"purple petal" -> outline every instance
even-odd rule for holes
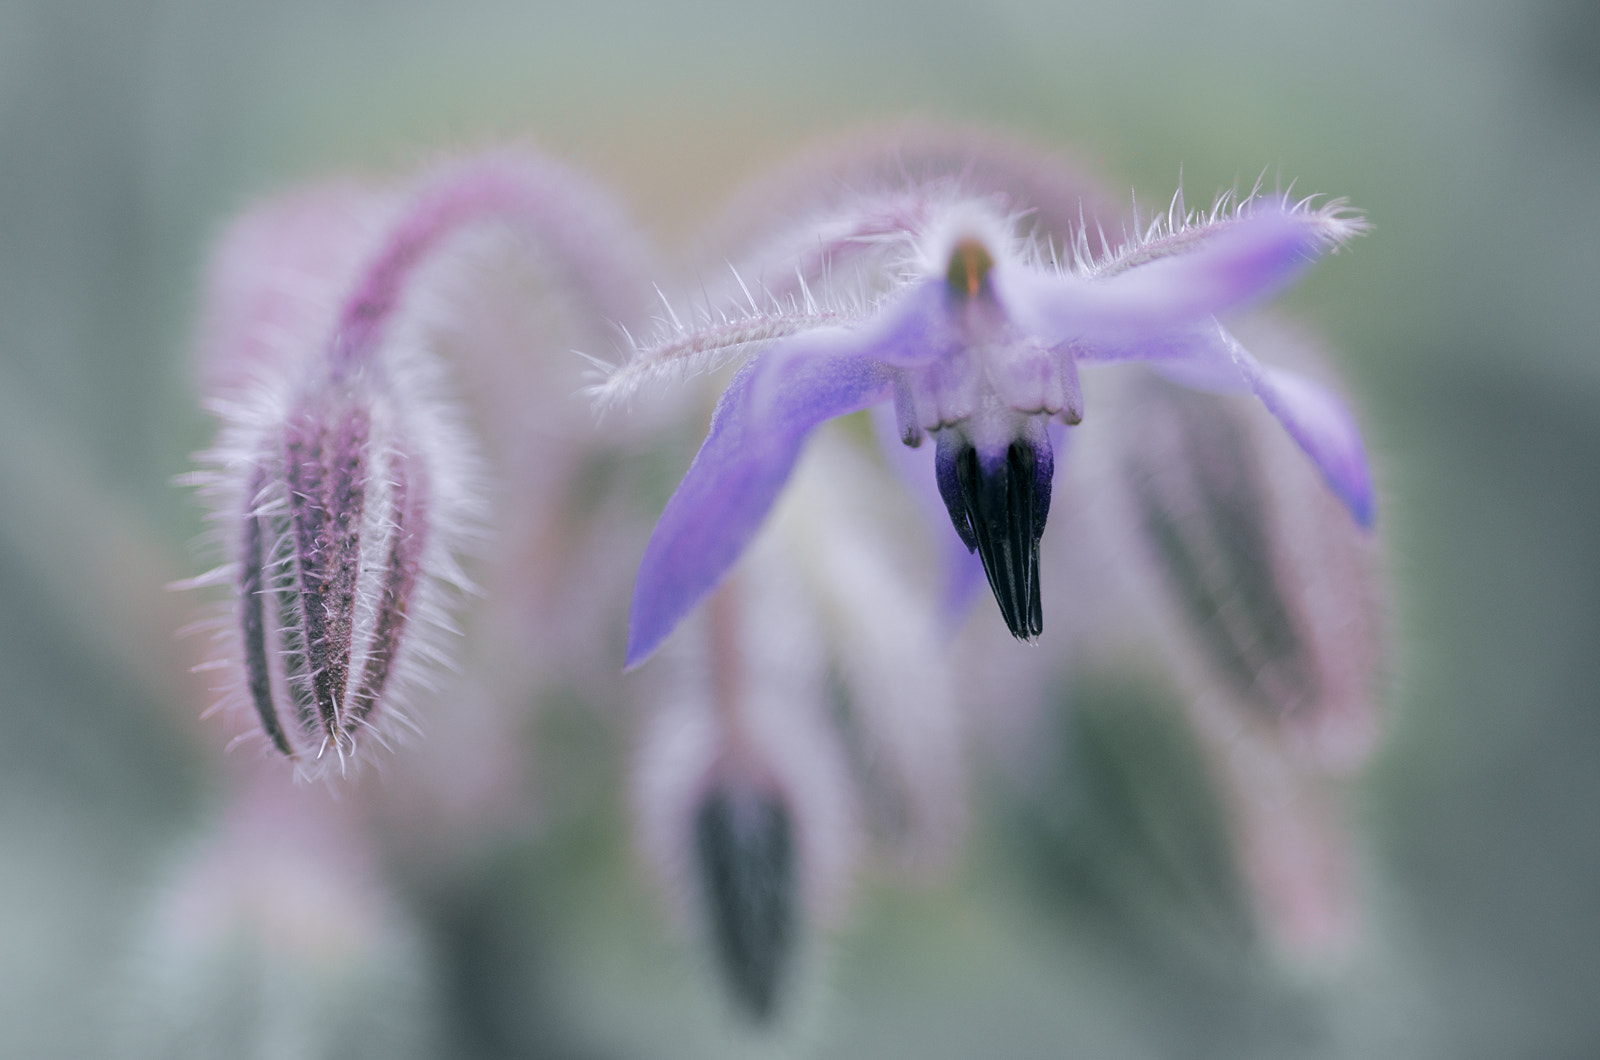
[[[937,483],[933,456],[936,445],[921,443],[915,449],[903,444],[895,413],[883,408],[875,411],[873,418],[879,442],[887,462],[903,483],[932,530],[934,539],[938,542],[944,583],[939,612],[946,632],[953,634],[963,620],[978,590],[987,584],[980,559],[967,548],[959,536],[949,534],[950,517]]]
[[[872,336],[858,331],[829,329],[810,332],[777,345],[742,368],[719,401],[708,436],[663,513],[646,548],[634,590],[626,665],[632,668],[649,656],[687,613],[715,586],[755,534],[792,470],[807,434],[823,421],[862,409],[892,396],[893,378],[889,369],[866,357]]]
[[[1292,282],[1330,241],[1326,220],[1316,213],[1267,209],[1188,233],[1188,238],[1163,249],[1168,252],[1142,261],[1136,248],[1122,269],[1086,278],[1026,268],[996,266],[991,280],[1000,299],[1021,328],[1049,345],[1086,339],[1125,339],[1201,321],[1208,316],[1233,310],[1267,299]]]
[[[1256,394],[1318,466],[1325,479],[1361,527],[1371,528],[1374,517],[1374,499],[1369,469],[1358,427],[1348,410],[1337,397],[1317,382],[1297,373],[1256,365],[1257,373],[1251,381]]]
[[[1214,334],[1239,375],[1320,469],[1322,476],[1362,528],[1371,528],[1374,516],[1374,501],[1369,467],[1358,426],[1343,402],[1323,385],[1299,373],[1263,366],[1229,332],[1217,325]]]
[[[1327,483],[1362,528],[1373,526],[1374,502],[1370,473],[1359,429],[1344,403],[1324,386],[1298,373],[1262,365],[1226,330],[1216,325],[1172,334],[1147,347],[1145,359],[1167,379],[1193,389],[1224,393],[1250,392],[1255,394],[1317,465]]]
[[[863,325],[857,333],[859,346],[875,360],[888,365],[911,368],[926,366],[943,360],[963,344],[963,339],[948,310],[947,288],[942,278],[919,283],[900,293],[881,307],[870,322]]]

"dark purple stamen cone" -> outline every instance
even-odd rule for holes
[[[780,986],[793,950],[798,899],[792,823],[788,809],[777,797],[719,787],[710,791],[696,812],[694,823],[695,854],[708,919],[718,960],[733,996],[746,1015],[756,1022],[767,1023],[775,1013]]]
[[[1050,504],[1053,454],[1047,442],[1037,446],[1023,439],[1011,442],[1002,457],[991,462],[981,458],[973,446],[948,431],[940,433],[936,461],[937,482],[956,530],[970,551],[978,552],[993,593],[1010,631],[1019,639],[1028,640],[1043,633],[1039,572],[1039,546]]]

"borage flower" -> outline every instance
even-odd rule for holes
[[[1338,200],[1321,205],[1274,196],[1223,197],[1209,213],[1185,214],[1180,195],[1166,215],[1114,251],[1096,254],[1082,225],[1066,259],[1022,231],[1028,217],[1003,197],[964,193],[955,181],[943,180],[853,202],[815,221],[795,269],[790,295],[767,286],[765,305],[749,294],[747,307],[672,329],[597,388],[602,400],[618,397],[651,378],[711,365],[770,342],[738,371],[716,407],[707,438],[665,510],[646,549],[635,589],[626,662],[643,661],[722,577],[758,528],[789,476],[807,435],[824,421],[892,400],[902,442],[915,448],[933,434],[937,485],[961,541],[979,556],[1007,625],[1019,640],[1042,633],[1038,548],[1049,509],[1055,454],[1051,423],[1078,424],[1084,413],[1078,366],[1139,360],[1192,389],[1256,394],[1307,454],[1359,525],[1371,525],[1373,491],[1355,422],[1337,398],[1304,376],[1259,364],[1219,322],[1217,316],[1258,304],[1288,285],[1318,254],[1339,246],[1365,228]],[[871,261],[883,275],[861,277],[866,293],[850,305],[819,301],[808,284],[842,263]]]

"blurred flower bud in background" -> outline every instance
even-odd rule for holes
[[[439,1055],[438,988],[424,933],[382,881],[382,871],[356,817],[318,788],[297,786],[287,777],[258,763],[238,777],[228,801],[180,855],[140,919],[122,993],[116,999],[119,1032],[111,1055],[126,1058],[253,1057],[423,1057]]]

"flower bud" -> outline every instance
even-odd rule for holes
[[[428,459],[397,397],[373,370],[343,393],[304,393],[276,428],[265,433],[249,474],[249,505],[242,519],[238,566],[242,656],[249,695],[265,734],[280,752],[307,767],[329,755],[342,764],[354,751],[359,733],[373,725],[374,715],[409,647],[406,635],[413,614],[427,607],[419,590],[431,528]]]
[[[667,666],[653,666],[645,694],[653,701],[635,766],[634,787],[641,842],[676,909],[702,936],[736,1013],[754,1024],[772,1025],[793,1002],[802,956],[815,929],[838,912],[860,847],[857,813],[848,759],[830,716],[825,642],[791,564],[768,562],[784,558],[770,534],[668,650]]]
[[[222,813],[176,862],[142,918],[119,1000],[115,1055],[130,1060],[183,1060],[225,1056],[242,1060],[282,1056],[419,1058],[438,1055],[439,995],[421,930],[374,871],[374,850],[347,810],[322,790],[294,786],[282,774],[261,770],[240,786]]]
[[[763,1023],[774,1015],[781,986],[792,962],[799,911],[798,881],[793,816],[781,796],[727,781],[706,791],[694,815],[695,858],[706,916],[725,981],[746,1015]]]
[[[1140,431],[1121,436],[1118,476],[1127,494],[1128,541],[1151,573],[1159,625],[1183,683],[1186,703],[1229,805],[1238,857],[1266,925],[1286,948],[1303,954],[1336,949],[1356,930],[1356,904],[1338,775],[1364,760],[1376,738],[1384,672],[1383,576],[1377,540],[1328,489],[1317,469],[1254,401],[1198,395],[1153,376],[1140,380],[1125,397],[1136,406]],[[1283,332],[1268,332],[1256,344],[1294,345]]]
[[[306,777],[344,771],[369,743],[384,743],[408,722],[397,707],[428,665],[445,654],[438,641],[454,602],[468,587],[454,557],[470,543],[483,518],[479,459],[439,362],[413,343],[386,343],[353,359],[337,356],[340,319],[352,311],[339,297],[355,283],[384,200],[365,201],[352,192],[336,198],[304,194],[269,205],[240,221],[219,251],[212,325],[204,354],[222,426],[216,446],[200,457],[207,468],[188,477],[214,508],[214,539],[230,562],[191,583],[232,585],[235,601],[217,630],[227,656],[217,664],[232,678],[223,704],[249,707],[267,741]],[[350,247],[323,247],[319,256],[295,247],[319,234]],[[348,210],[344,225],[311,223]],[[252,269],[239,262],[252,253],[261,258]]]
[[[1124,438],[1123,470],[1135,533],[1155,571],[1172,638],[1182,643],[1182,666],[1199,688],[1214,689],[1236,719],[1264,727],[1323,767],[1348,767],[1364,757],[1375,735],[1382,668],[1382,574],[1375,537],[1354,521],[1325,487],[1316,470],[1253,401],[1199,395],[1151,376],[1134,389],[1140,431]]]
[[[587,312],[617,317],[636,302],[635,241],[620,216],[576,175],[537,156],[501,151],[432,172],[406,195],[341,186],[302,192],[263,207],[236,224],[215,258],[203,370],[223,425],[217,445],[201,458],[209,468],[189,477],[214,504],[217,535],[230,563],[191,583],[230,585],[236,598],[224,632],[235,702],[249,704],[267,741],[307,776],[341,771],[372,742],[382,744],[406,722],[397,708],[428,667],[449,657],[438,634],[451,628],[448,612],[469,586],[457,563],[484,524],[481,457],[431,342],[453,311],[427,296],[437,272],[426,267],[466,228],[510,228],[549,258],[548,278]]]

